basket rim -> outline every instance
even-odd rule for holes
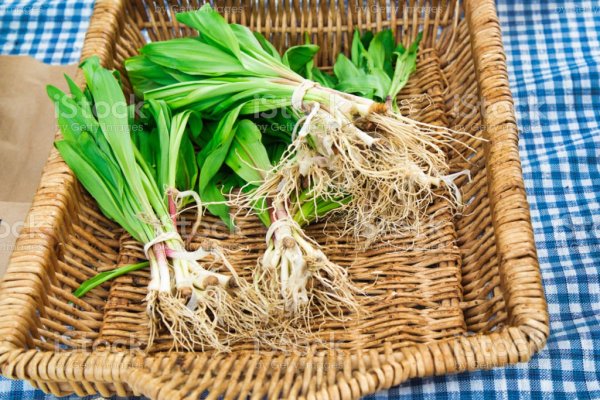
[[[411,378],[493,367],[526,361],[544,346],[549,333],[549,318],[537,257],[529,213],[523,219],[502,219],[509,209],[528,207],[518,150],[518,133],[508,79],[500,29],[494,0],[465,0],[464,6],[482,106],[484,132],[489,142],[485,147],[487,179],[494,232],[499,261],[500,284],[505,297],[508,320],[506,326],[495,331],[413,345],[394,351],[389,346],[383,355],[374,350],[358,354],[360,368],[352,373],[351,378],[338,380],[335,384],[326,386],[328,393],[343,398],[354,398],[399,384]],[[8,378],[29,380],[46,391],[61,395],[60,382],[94,382],[101,395],[112,393],[104,384],[113,384],[118,395],[124,395],[126,388],[152,398],[178,398],[178,392],[167,387],[161,390],[155,367],[175,357],[195,357],[204,353],[161,353],[140,359],[138,355],[116,352],[75,350],[60,352],[27,350],[30,344],[24,327],[29,326],[36,311],[38,293],[49,287],[48,260],[57,243],[55,230],[65,218],[64,207],[44,204],[35,196],[30,214],[39,208],[56,208],[36,220],[36,227],[28,230],[34,237],[17,239],[19,244],[28,243],[34,251],[14,250],[6,274],[0,285],[0,306],[10,309],[0,319],[0,372]],[[111,66],[120,22],[118,17],[125,12],[125,0],[106,1],[97,0],[80,59],[98,54],[104,66]],[[63,190],[76,184],[73,174],[53,148],[41,178],[52,175],[57,189]],[[89,395],[89,388],[73,385],[77,395]],[[443,353],[452,355],[452,363],[438,360]],[[69,368],[76,358],[83,368]],[[528,250],[522,252],[523,234],[526,238]],[[516,231],[521,233],[517,243],[512,233]],[[519,189],[509,197],[505,195],[509,189],[514,190]],[[59,174],[50,171],[50,165],[55,169],[59,165]],[[78,83],[83,83],[82,75],[78,72]],[[58,197],[57,202],[63,205],[64,199]],[[510,176],[510,186],[503,183]],[[267,351],[257,357],[269,356]]]

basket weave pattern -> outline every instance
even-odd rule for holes
[[[383,1],[260,1],[217,2],[217,9],[232,22],[244,24],[267,35],[280,50],[303,41],[306,31],[321,48],[317,65],[328,68],[339,51],[348,52],[353,29],[391,29],[407,45],[420,30],[424,30],[417,71],[397,100],[412,117],[425,122],[464,130],[487,141],[470,138],[465,141],[473,150],[447,151],[452,171],[469,169],[473,179],[458,181],[467,205],[457,217],[444,199],[436,200],[429,208],[432,224],[412,237],[393,235],[362,250],[351,239],[333,235],[334,227],[317,224],[307,229],[334,262],[347,266],[352,280],[364,289],[363,304],[368,311],[344,326],[327,320],[315,321],[314,328],[321,340],[335,340],[333,348],[316,342],[302,352],[256,350],[253,343],[240,343],[229,354],[168,352],[172,344],[166,334],[160,337],[151,355],[141,350],[149,339],[144,301],[149,272],[140,270],[97,288],[80,300],[71,295],[73,289],[97,272],[137,260],[141,256],[139,244],[101,214],[54,149],[50,156],[32,207],[0,289],[0,370],[3,376],[28,380],[35,386],[54,394],[144,395],[153,398],[195,398],[208,390],[210,397],[356,398],[413,378],[496,366],[525,361],[545,344],[548,333],[548,317],[519,160],[517,134],[498,21],[493,0],[469,0],[459,8],[455,1],[411,1],[407,4]],[[81,58],[97,54],[105,66],[122,70],[123,60],[136,53],[146,40],[162,40],[193,33],[171,20],[171,10],[197,9],[201,4],[174,1],[160,8],[154,1],[97,0]],[[231,250],[231,260],[245,278],[264,249],[264,230],[256,218],[242,218],[234,235],[214,219],[207,216],[192,245],[211,237]]]

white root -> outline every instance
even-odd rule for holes
[[[456,208],[461,204],[460,191],[454,180],[468,172],[448,174],[447,151],[455,145],[464,146],[455,136],[463,134],[443,128],[417,122],[396,113],[381,114],[365,111],[367,104],[360,104],[357,115],[348,115],[348,100],[332,103],[329,108],[322,106],[302,126],[301,131],[311,138],[310,142],[300,136],[296,138],[279,164],[267,174],[265,181],[246,199],[240,200],[243,206],[256,203],[259,198],[271,198],[284,205],[308,190],[303,201],[319,199],[333,200],[349,196],[349,201],[336,210],[337,214],[343,213],[346,225],[342,228],[344,233],[352,233],[358,237],[366,237],[365,245],[390,232],[417,231],[425,222],[427,206],[437,197],[446,197]],[[444,185],[451,192],[448,196],[436,189]],[[300,203],[287,206],[297,209]]]
[[[275,220],[266,235],[268,247],[257,267],[254,276],[256,286],[260,288],[271,304],[280,304],[283,312],[289,318],[306,322],[311,318],[327,315],[338,320],[345,320],[349,312],[358,312],[360,307],[355,296],[359,290],[350,282],[346,269],[328,260],[325,254],[317,248],[317,244],[308,239],[300,227],[288,217],[282,207],[277,207],[274,216]]]
[[[151,280],[147,297],[147,310],[150,322],[149,349],[156,339],[158,325],[164,326],[173,339],[174,348],[190,350],[210,348],[221,352],[227,351],[233,342],[243,339],[253,338],[255,333],[267,318],[265,301],[247,282],[238,278],[222,251],[216,246],[200,249],[195,252],[185,252],[182,239],[176,240],[171,235],[163,242],[156,242],[147,252],[151,267]],[[213,263],[220,263],[231,272],[231,276],[205,269],[198,261],[209,262],[211,257]],[[172,283],[170,269],[174,271]]]

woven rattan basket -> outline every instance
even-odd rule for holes
[[[442,199],[432,204],[429,211],[435,223],[415,237],[391,237],[362,251],[346,238],[329,235],[321,224],[309,229],[332,260],[347,266],[354,281],[368,289],[364,301],[368,311],[345,327],[326,321],[318,327],[319,336],[335,341],[333,348],[315,344],[303,352],[255,350],[251,344],[238,345],[230,354],[169,352],[169,337],[160,338],[157,350],[147,355],[141,350],[148,339],[144,300],[148,275],[145,271],[122,277],[76,300],[70,292],[97,271],[110,269],[139,257],[139,246],[102,215],[54,150],[46,165],[34,202],[1,286],[0,305],[0,369],[5,377],[28,380],[35,386],[57,395],[99,393],[104,396],[139,394],[159,399],[195,398],[208,391],[211,398],[281,398],[355,398],[419,377],[504,365],[528,360],[544,344],[548,334],[548,317],[519,160],[516,127],[498,21],[493,0],[425,2],[421,0],[398,4],[383,0],[249,1],[219,3],[216,8],[231,20],[265,33],[280,49],[301,42],[305,31],[322,47],[318,62],[323,68],[331,65],[333,55],[348,49],[353,29],[391,29],[407,45],[420,30],[424,31],[417,71],[399,97],[413,117],[430,123],[463,129],[488,141],[472,140],[468,143],[478,151],[448,157],[453,170],[471,169],[472,181],[459,181],[467,207],[457,217]],[[200,6],[176,1],[138,1],[97,0],[81,58],[97,54],[105,66],[122,69],[123,60],[136,52],[146,40],[159,40],[190,33],[173,21],[173,12]],[[252,218],[240,221],[241,230],[234,235],[209,217],[195,241],[209,236],[238,251],[232,253],[236,266],[251,268],[263,249],[264,232]]]

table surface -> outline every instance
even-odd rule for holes
[[[589,0],[512,2],[508,0],[497,0],[517,117],[521,133],[520,152],[537,247],[551,319],[551,334],[546,347],[529,362],[501,368],[415,380],[368,397],[372,399],[398,398],[409,399],[531,398],[535,399],[560,398],[600,399],[600,200],[600,2]],[[50,0],[40,4],[34,1],[14,0],[0,6],[0,54],[27,54],[51,64],[73,63],[78,61],[84,37],[92,11],[93,1]],[[0,378],[0,399],[49,399],[54,397],[34,389],[27,383]]]

